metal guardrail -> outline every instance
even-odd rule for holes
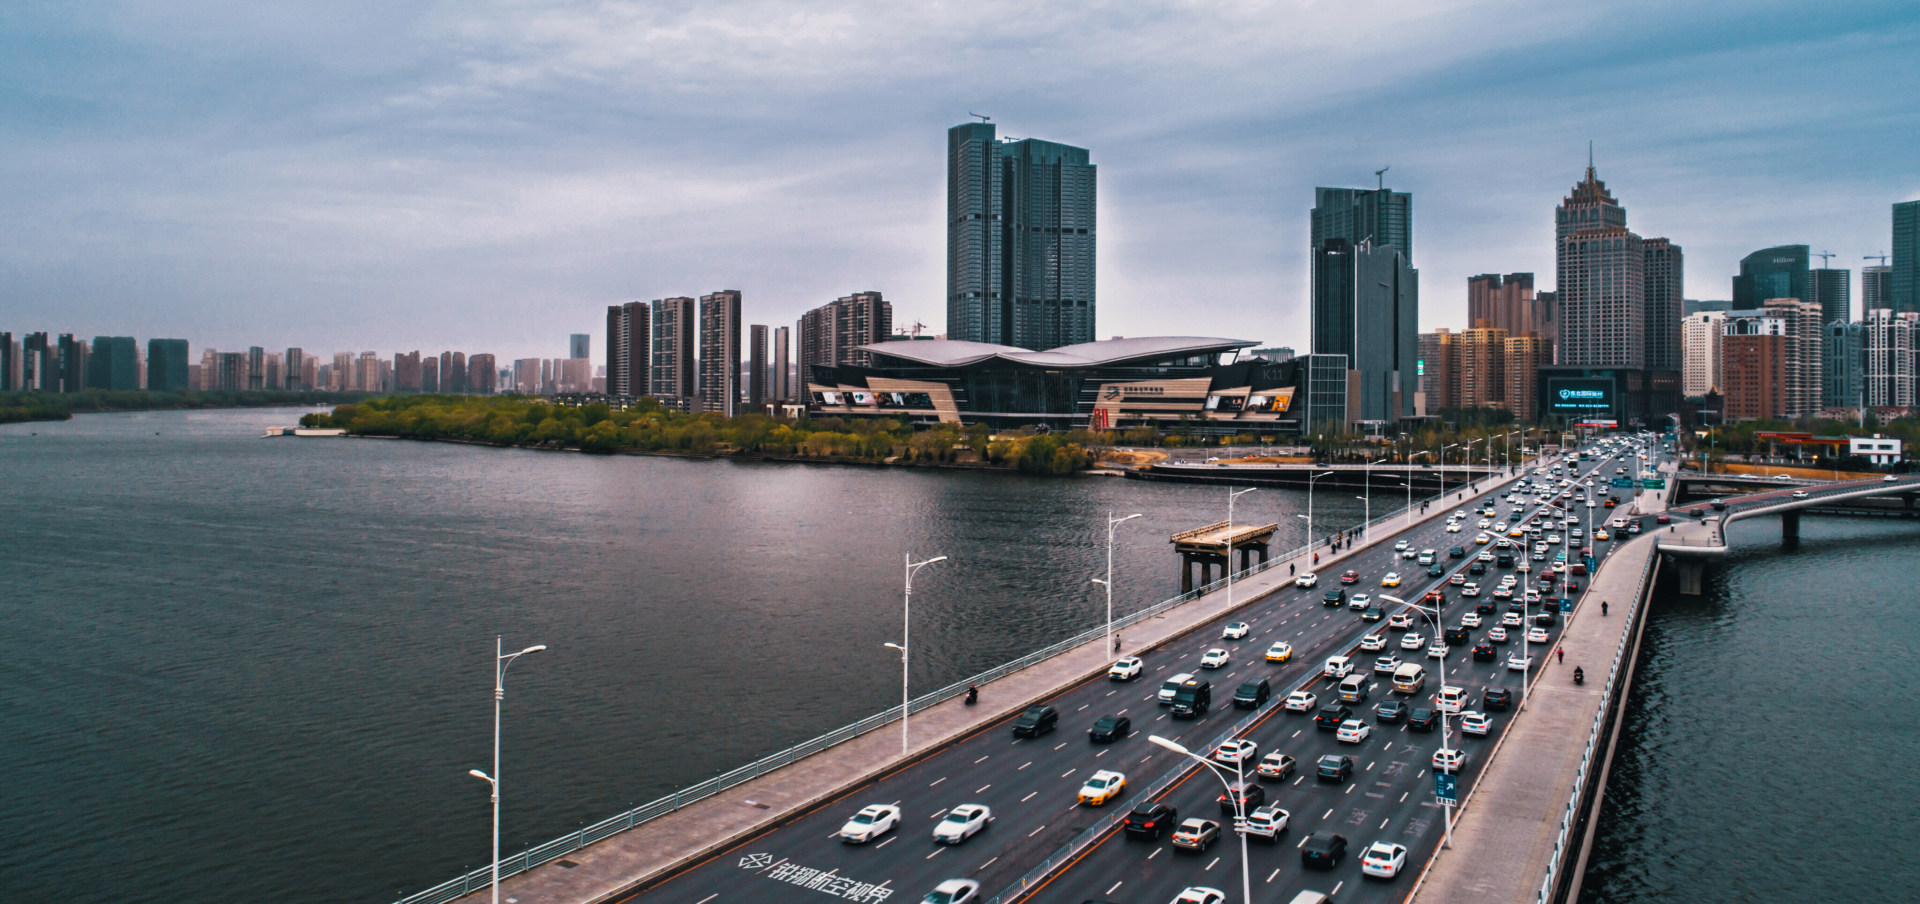
[[[897,720],[901,709],[894,707],[637,807],[501,860],[498,873],[503,880],[706,798]],[[1108,629],[1104,623],[1034,652],[916,698],[909,703],[910,714],[964,694],[966,687],[990,682],[1105,636]],[[492,879],[491,864],[398,900],[397,904],[443,904],[488,887]],[[1115,631],[1137,624],[1226,586],[1226,577],[1115,619],[1112,626]],[[1240,580],[1328,546],[1326,540],[1318,540],[1250,566],[1231,577]],[[1349,530],[1369,535],[1374,528],[1406,516],[1407,508],[1402,507]],[[1414,504],[1445,503],[1445,492],[1417,499]],[[1035,871],[1056,867],[1059,861],[1052,857]]]

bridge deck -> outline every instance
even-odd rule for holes
[[[1170,540],[1179,552],[1208,552],[1218,554],[1224,554],[1230,538],[1234,548],[1263,544],[1269,541],[1278,528],[1278,523],[1258,524],[1234,524],[1229,532],[1228,522],[1222,521],[1202,527],[1171,534]]]

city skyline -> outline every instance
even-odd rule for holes
[[[216,8],[124,31],[53,8],[23,13],[23,32],[43,36],[0,65],[21,100],[0,116],[14,142],[0,180],[33,230],[0,254],[14,324],[92,335],[187,336],[208,347],[492,347],[505,359],[553,354],[542,336],[597,326],[606,306],[728,284],[752,300],[748,320],[783,324],[857,286],[885,291],[906,323],[942,321],[944,130],[976,110],[1018,137],[1040,135],[1094,149],[1102,171],[1099,337],[1156,333],[1167,299],[1274,344],[1304,345],[1308,303],[1304,216],[1315,185],[1364,184],[1384,165],[1398,189],[1418,195],[1425,298],[1420,329],[1464,326],[1466,276],[1489,272],[1552,272],[1542,200],[1559,197],[1592,138],[1609,181],[1693,257],[1688,297],[1713,298],[1753,248],[1806,242],[1853,270],[1887,248],[1887,205],[1920,197],[1920,180],[1898,154],[1917,117],[1902,102],[1919,76],[1920,12],[1896,4],[1862,4],[1807,22],[1799,6],[1744,7],[1738,29],[1710,9],[1639,18],[1620,9],[1404,9],[1383,35],[1335,12],[1140,11],[1113,20],[1065,12],[1010,40],[994,29],[909,10],[872,22],[797,15],[775,27],[749,22],[745,9],[715,3],[700,18],[742,26],[728,38],[672,10],[575,22],[538,6],[474,12],[457,24],[411,10],[223,13]],[[1070,65],[1036,79],[1011,61],[1035,42],[1053,43]],[[206,87],[213,81],[279,88],[273,116],[255,91]],[[895,74],[896,54],[925,58],[912,76]],[[118,174],[111,190],[87,176],[105,167]],[[1155,52],[1114,54],[1123,39]]]

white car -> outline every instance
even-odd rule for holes
[[[1294,580],[1296,587],[1311,588],[1317,585],[1317,574],[1312,572],[1309,572],[1298,575]]]
[[[1248,739],[1233,739],[1222,743],[1213,753],[1213,760],[1223,764],[1232,765],[1252,760],[1258,753],[1258,743]]]
[[[1110,680],[1115,681],[1131,681],[1140,677],[1143,672],[1144,666],[1143,661],[1138,657],[1124,657],[1113,664],[1107,673]]]
[[[1476,561],[1484,563],[1492,563],[1497,559],[1492,552],[1487,552],[1483,551],[1475,557]]]
[[[1523,656],[1517,653],[1509,656],[1507,660],[1507,668],[1511,671],[1524,671],[1530,666],[1531,660],[1531,656]]]
[[[1462,586],[1461,594],[1465,597],[1477,597],[1481,595],[1481,588],[1478,583],[1468,582]]]
[[[1460,522],[1449,522],[1446,526],[1446,532],[1451,533],[1457,533],[1462,532],[1462,526]]]
[[[1250,632],[1250,626],[1243,622],[1236,622],[1226,625],[1223,630],[1222,639],[1236,640],[1245,638]]]
[[[1371,598],[1369,594],[1363,593],[1357,593],[1350,596],[1349,608],[1356,610],[1363,610],[1367,608],[1371,605]]]
[[[1395,629],[1406,629],[1412,627],[1412,616],[1405,612],[1399,612],[1389,617],[1388,622],[1389,627]]]
[[[1403,539],[1395,543],[1393,547],[1396,552],[1403,552],[1409,549],[1411,545],[1410,541]]]
[[[1227,665],[1230,660],[1230,656],[1227,650],[1220,648],[1214,648],[1208,650],[1203,656],[1200,662],[1200,667],[1207,669],[1217,669]]]
[[[1317,696],[1304,690],[1296,690],[1288,695],[1283,704],[1285,710],[1293,712],[1312,712],[1317,706]]]
[[[1433,769],[1440,772],[1456,772],[1465,764],[1466,756],[1464,751],[1452,748],[1440,748],[1435,751],[1431,761]]]
[[[1271,841],[1276,839],[1278,835],[1286,830],[1290,819],[1290,814],[1276,803],[1270,803],[1249,813],[1246,828],[1246,834],[1261,837]]]
[[[979,900],[980,882],[969,879],[949,879],[943,881],[929,894],[924,898],[921,904],[970,904]]]
[[[1482,626],[1483,622],[1482,618],[1478,612],[1473,611],[1469,611],[1461,615],[1460,620],[1460,625],[1470,628],[1478,628]]]
[[[1187,888],[1182,891],[1173,899],[1172,904],[1224,904],[1226,896],[1222,891],[1213,888],[1196,886]]]
[[[950,809],[932,831],[935,842],[947,844],[958,844],[985,829],[994,819],[989,807],[976,804],[963,804]]]
[[[1402,664],[1397,655],[1385,655],[1377,658],[1373,667],[1373,672],[1377,674],[1393,674]]]
[[[1540,626],[1536,626],[1527,630],[1526,639],[1529,643],[1542,644],[1549,642],[1549,633],[1547,628]]]
[[[1482,518],[1477,524],[1477,528],[1481,530],[1487,530],[1493,527],[1493,521],[1489,518]]]
[[[1378,633],[1372,633],[1364,636],[1360,643],[1360,649],[1371,652],[1381,650],[1385,648],[1387,640],[1384,634]]]
[[[1355,719],[1350,719],[1341,723],[1335,735],[1336,741],[1343,743],[1358,744],[1370,737],[1371,727],[1368,723]]]
[[[1489,642],[1496,643],[1506,643],[1508,640],[1508,633],[1503,626],[1496,625],[1488,631],[1486,637]]]
[[[1399,646],[1404,650],[1418,650],[1426,646],[1427,640],[1423,635],[1415,632],[1411,632],[1403,636]]]
[[[1429,646],[1427,654],[1428,658],[1433,659],[1445,659],[1450,652],[1450,648],[1446,643],[1436,642]]]
[[[1491,719],[1486,714],[1476,711],[1469,711],[1460,714],[1460,727],[1464,734],[1484,737],[1491,731]]]
[[[865,807],[853,816],[838,833],[843,843],[866,843],[897,827],[901,817],[901,810],[898,806],[877,804]]]
[[[1408,849],[1403,845],[1381,841],[1376,841],[1362,854],[1361,863],[1364,875],[1382,878],[1394,878],[1404,866],[1408,855]]]
[[[1503,614],[1500,625],[1504,627],[1513,627],[1515,628],[1523,626],[1523,619],[1520,613],[1511,611]],[[1530,591],[1529,597],[1533,596]]]
[[[1805,491],[1800,491],[1796,490],[1791,494],[1791,498],[1798,499],[1804,499],[1809,498],[1809,493]]]
[[[1558,534],[1548,534],[1544,541],[1549,545],[1557,545],[1562,543],[1562,537]]]

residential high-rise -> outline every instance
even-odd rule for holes
[[[871,355],[858,349],[862,346],[891,340],[892,308],[879,291],[857,292],[803,313],[797,324],[797,358],[802,389],[811,376],[810,366],[869,366]]]
[[[699,361],[701,410],[732,416],[737,412],[739,399],[738,381],[741,339],[741,293],[736,290],[724,290],[700,297]]]
[[[1522,272],[1504,275],[1486,274],[1470,277],[1468,285],[1469,327],[1500,329],[1514,336],[1529,335],[1550,336],[1546,312],[1534,293],[1534,274]]]
[[[437,356],[424,356],[421,365],[421,392],[429,394],[438,394],[442,392],[439,379],[441,358]]]
[[[0,391],[18,391],[20,387],[20,354],[19,347],[11,332],[0,331]]]
[[[1892,207],[1892,237],[1890,287],[1892,297],[1891,308],[1896,312],[1920,312],[1920,200],[1895,203]]]
[[[1682,393],[1684,397],[1696,398],[1704,396],[1720,387],[1726,313],[1721,311],[1707,311],[1682,318]]]
[[[1654,370],[1677,371],[1681,369],[1681,324],[1683,300],[1684,261],[1682,248],[1665,238],[1648,238],[1642,244],[1644,257],[1645,351],[1645,367]]]
[[[393,388],[396,393],[417,393],[422,391],[422,378],[421,355],[419,350],[408,353],[396,353],[393,362]]]
[[[1822,394],[1825,371],[1822,362],[1823,331],[1821,306],[1813,302],[1795,298],[1768,299],[1760,308],[1764,316],[1779,319],[1785,325],[1784,334],[1782,373],[1783,383],[1780,388],[1780,414],[1788,419],[1816,415],[1823,404]]]
[[[514,359],[512,366],[512,390],[522,395],[539,395],[541,390],[540,379],[541,359],[537,358]]]
[[[790,401],[794,398],[789,369],[790,327],[777,327],[773,332],[772,368],[773,372],[773,399],[782,402]]]
[[[761,413],[767,401],[767,373],[768,331],[767,326],[755,324],[749,327],[748,412]]]
[[[285,363],[285,390],[309,390],[314,388],[312,384],[314,377],[308,373],[311,359],[305,354],[303,349],[296,347],[288,347],[284,353]]]
[[[1735,311],[1759,309],[1767,300],[1778,298],[1813,299],[1810,283],[1810,250],[1808,245],[1789,245],[1762,249],[1746,256],[1741,262],[1739,274],[1732,279],[1732,306]]]
[[[119,337],[97,336],[92,343],[86,383],[87,388],[118,391],[138,390],[139,379],[137,371],[138,349],[134,337]]]
[[[1786,381],[1787,344],[1786,323],[1777,317],[1747,316],[1727,319],[1722,352],[1723,416],[1726,420],[1749,420],[1787,417],[1783,391]]]
[[[1459,335],[1454,356],[1459,376],[1457,380],[1459,395],[1456,407],[1466,409],[1492,407],[1505,408],[1507,378],[1505,370],[1505,348],[1508,335],[1504,329],[1468,329]]]
[[[1556,210],[1556,268],[1559,315],[1558,364],[1565,366],[1642,369],[1646,367],[1645,255],[1641,238],[1626,229],[1626,213],[1589,165],[1584,178]]]
[[[284,385],[284,380],[281,356],[276,355],[264,355],[264,377],[261,385],[269,390],[280,390]]]
[[[1873,408],[1908,408],[1916,405],[1916,364],[1917,334],[1920,330],[1920,312],[1901,311],[1882,308],[1867,311],[1863,323],[1863,379],[1867,405]]]
[[[265,364],[266,354],[263,347],[253,346],[247,351],[248,361],[248,375],[246,388],[251,391],[260,391],[266,389],[265,378]]]
[[[242,391],[247,389],[249,373],[247,353],[241,352],[217,353],[214,389],[221,391]]]
[[[682,410],[691,410],[695,387],[695,331],[697,322],[696,303],[691,297],[672,297],[652,301],[651,353],[650,364],[652,371],[650,390],[652,395]]]
[[[1689,316],[1700,313],[1709,312],[1727,312],[1732,310],[1732,302],[1728,300],[1709,300],[1685,299],[1682,303],[1682,316]]]
[[[367,351],[360,354],[354,365],[356,387],[363,392],[378,392],[384,390],[382,375],[382,361],[376,352]]]
[[[84,388],[89,350],[84,340],[76,340],[72,334],[60,334],[58,338],[58,387],[55,391],[74,393],[80,392]]]
[[[1809,295],[1804,299],[1822,306],[1822,323],[1853,321],[1851,314],[1850,270],[1834,268],[1814,268],[1809,271]]]
[[[631,301],[622,304],[609,306],[607,314],[607,394],[615,396],[649,396],[650,366],[650,309],[644,301]]]
[[[498,372],[494,354],[480,353],[470,357],[467,362],[468,390],[471,394],[484,395],[495,394]]]
[[[590,358],[590,344],[591,338],[590,334],[569,334],[569,358]]]
[[[21,379],[18,385],[23,391],[58,392],[58,378],[57,357],[46,332],[27,333],[22,341]]]
[[[1418,334],[1417,343],[1418,353],[1416,369],[1424,399],[1424,413],[1430,415],[1441,411],[1460,407],[1459,371],[1455,357],[1457,335],[1446,328],[1439,328],[1431,332]]]
[[[1862,282],[1861,305],[1863,313],[1879,308],[1892,308],[1891,266],[1866,266],[1861,269]]]
[[[353,364],[353,357],[351,353],[334,353],[329,374],[329,389],[336,392],[357,390],[356,373]]]
[[[1505,407],[1521,422],[1532,422],[1538,419],[1538,385],[1540,369],[1553,364],[1553,341],[1545,336],[1528,334],[1508,337],[1504,341]]]
[[[992,343],[1038,350],[1094,341],[1097,171],[1086,149],[1035,139],[997,140],[995,124],[983,122],[958,125],[948,130],[948,175],[947,334],[950,339]]]
[[[1823,396],[1825,406],[1829,408],[1853,408],[1861,406],[1864,400],[1865,326],[1860,322],[1830,321],[1823,326],[1824,345],[1822,350],[1825,373]]]

